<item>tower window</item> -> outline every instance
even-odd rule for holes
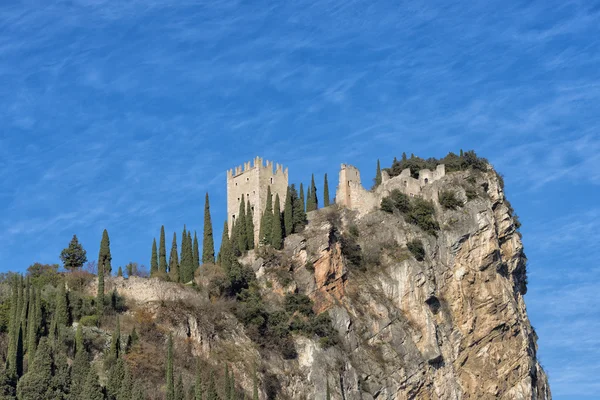
[[[425,178],[424,181],[425,184],[427,184],[429,180],[427,179],[429,178]]]
[[[250,181],[249,180],[249,177],[246,177],[246,182]]]
[[[273,184],[273,179],[271,176],[270,181],[270,183]]]

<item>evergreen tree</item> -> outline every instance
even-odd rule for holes
[[[202,259],[202,263],[214,263],[215,259],[214,254],[214,243],[212,225],[210,212],[209,197],[207,192],[205,198],[204,221],[203,248]]]
[[[181,245],[180,280],[181,282],[186,283],[193,279],[193,254],[192,247],[191,238],[186,230],[185,225],[182,235]]]
[[[75,340],[75,354],[85,351],[84,344],[84,340],[82,326],[81,324],[78,324],[76,331]]]
[[[194,388],[195,386],[195,396],[194,400],[203,400],[203,390],[202,386],[201,367],[200,360],[198,357],[197,361],[196,370],[195,383]]]
[[[117,276],[119,277],[123,277],[123,271],[121,266],[118,267]]]
[[[90,368],[85,381],[85,384],[82,391],[80,399],[93,400],[104,400],[104,396],[101,388],[98,382],[98,376],[96,372],[93,368]]]
[[[225,400],[229,400],[231,396],[231,389],[229,372],[228,365],[229,364],[225,363],[225,374],[224,391],[225,397],[224,395]]]
[[[128,367],[125,364],[124,373],[124,377],[119,391],[117,396],[117,400],[131,400],[132,394],[133,384],[131,374]]]
[[[301,197],[296,197],[296,194],[295,190],[294,185],[292,185],[290,194],[291,194],[293,205],[292,204],[293,212],[292,216],[293,220],[293,232],[297,233],[301,232],[306,224],[306,214],[304,210],[304,205],[303,201]]]
[[[54,362],[52,384],[52,393],[51,397],[55,399],[64,399],[70,397],[71,381],[71,374],[66,354],[62,351],[56,350],[54,354]]]
[[[326,385],[326,400],[331,400],[331,396],[329,383],[327,377],[326,380],[327,378]]]
[[[84,387],[86,383],[86,379],[89,373],[90,368],[90,364],[88,359],[88,355],[83,346],[78,345],[76,354],[73,362],[71,376],[71,393],[72,397],[71,398],[75,400],[83,399],[86,398],[82,396]],[[78,331],[79,333],[79,326]]]
[[[312,174],[311,179],[311,184],[307,201],[306,211],[313,211],[318,209],[318,202],[317,191],[314,179],[314,174]]]
[[[311,201],[312,199],[311,188],[309,185],[308,191],[307,189],[305,208],[307,213],[314,210],[311,208],[313,207]]]
[[[65,269],[70,270],[81,268],[87,260],[86,252],[81,245],[78,240],[76,235],[73,235],[68,247],[61,251],[60,258],[63,263]]]
[[[153,277],[157,274],[159,269],[158,264],[158,258],[156,240],[154,237],[152,247],[152,252],[150,266],[150,276]]]
[[[194,232],[193,245],[193,260],[194,270],[198,269],[200,265],[199,244],[196,231]]]
[[[214,374],[211,370],[208,386],[206,392],[206,400],[219,400],[219,398],[216,389],[214,378]]]
[[[125,364],[123,359],[119,358],[112,366],[109,371],[107,380],[106,385],[106,390],[107,396],[109,400],[116,400],[121,388],[122,383],[125,377]]]
[[[103,270],[104,274],[110,275],[112,271],[111,262],[112,258],[110,250],[110,242],[107,230],[104,229],[102,237],[98,259],[98,270]]]
[[[104,274],[104,269],[102,268],[98,268],[98,281],[97,294],[96,301],[97,313],[100,317],[103,314],[104,310]]]
[[[117,359],[120,357],[121,345],[120,321],[120,320],[118,316],[117,315],[115,330],[112,336],[110,351],[110,355],[113,359]]]
[[[374,181],[374,188],[378,187],[382,182],[382,174],[380,165],[380,161],[379,159],[377,160],[376,175]]]
[[[253,400],[259,400],[258,383],[258,378],[256,368],[256,366],[255,365],[253,372]]]
[[[146,397],[144,389],[140,381],[136,381],[133,386],[132,396],[131,400],[146,400]]]
[[[188,230],[186,239],[187,243],[186,248],[186,253],[187,251],[186,257],[188,260],[188,265],[186,273],[186,282],[189,282],[193,280],[194,274],[196,268],[194,263],[193,244],[191,235],[191,231]]]
[[[275,203],[273,209],[272,229],[271,236],[271,244],[274,249],[280,250],[283,246],[283,236],[282,221],[280,207],[280,201],[278,193],[275,199]]]
[[[161,275],[166,276],[167,270],[166,252],[165,235],[164,224],[161,228],[159,243],[159,271]]]
[[[284,230],[285,238],[293,233],[293,200],[291,192],[291,187],[288,185],[287,189],[283,215],[284,215],[283,219],[284,223]]]
[[[7,370],[10,377],[18,378],[17,371],[17,350],[18,332],[20,328],[20,324],[18,320],[19,298],[19,287],[20,283],[18,277],[14,276],[12,284],[12,290],[9,326],[9,341],[7,355]]]
[[[169,261],[169,271],[170,279],[175,282],[179,282],[180,278],[179,263],[177,251],[177,245],[176,234],[174,231],[173,235],[173,239],[172,244]]]
[[[266,206],[261,220],[260,232],[260,244],[269,244],[271,239],[273,220],[273,209],[271,189],[269,185],[267,192]]]
[[[177,382],[175,386],[174,393],[174,399],[177,400],[185,400],[184,395],[185,391],[182,376],[183,375],[179,374]]]
[[[407,160],[407,156],[405,152],[402,153],[402,159],[401,157],[402,162],[408,161]],[[397,161],[396,158],[395,160],[394,158],[394,165]]]
[[[166,400],[175,400],[175,393],[173,369],[173,343],[172,334],[169,334],[168,342],[167,357],[166,380],[167,387],[166,388]]]
[[[30,283],[29,277],[28,275],[25,281],[26,284],[22,292],[22,303],[20,309],[21,311],[20,316],[20,320],[22,325],[23,333],[23,346],[25,351],[27,344],[27,323],[28,319],[27,318],[29,306],[29,299]]]
[[[24,350],[23,345],[24,347],[23,336],[23,324],[19,324],[17,335],[16,355],[15,360],[16,373],[19,378],[23,375],[23,368]]]
[[[30,291],[31,291],[29,306],[27,328],[27,345],[28,361],[33,363],[33,360],[37,343],[37,334],[39,329],[39,325],[37,315],[37,306],[36,291],[34,287],[31,287]]]
[[[19,400],[32,400],[47,399],[47,393],[51,390],[53,382],[52,372],[54,367],[52,353],[52,349],[46,337],[41,339],[32,364],[29,368],[29,371],[19,380],[17,390],[19,396]]]
[[[68,315],[67,294],[66,296],[65,284],[61,282],[58,286],[58,289],[56,293],[55,303],[55,307],[56,321],[58,325],[59,329],[63,329],[63,327],[67,326],[69,321]]]
[[[230,266],[232,261],[233,256],[232,251],[230,240],[229,241],[228,224],[225,220],[224,225],[223,232],[219,254],[218,261],[221,266],[227,270]]]
[[[304,192],[303,184],[301,183],[300,182],[299,197],[302,207],[302,209],[305,213],[306,209],[306,206]]]
[[[241,253],[244,253],[248,248],[248,242],[246,228],[246,217],[245,202],[244,195],[242,194],[239,206],[238,218],[236,222],[237,230],[237,245]]]
[[[246,211],[246,229],[248,249],[250,250],[254,249],[255,245],[254,231],[253,212],[249,200],[247,200]]]
[[[331,204],[330,203],[329,186],[328,185],[327,173],[325,173],[324,178],[324,185],[323,194],[324,198],[323,207],[327,207]]]

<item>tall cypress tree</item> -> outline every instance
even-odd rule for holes
[[[150,273],[151,277],[155,276],[158,272],[158,258],[156,240],[154,237],[152,247],[152,252],[150,266]]]
[[[30,292],[31,290],[29,309],[28,313],[27,334],[27,345],[28,361],[30,364],[33,360],[37,343],[37,334],[39,329],[39,325],[37,315],[37,304],[36,291],[34,287],[31,287]]]
[[[297,197],[294,185],[292,185],[290,192],[292,199],[293,216],[292,214],[293,222],[293,232],[297,233],[301,232],[306,224],[306,214],[304,210],[304,205],[301,197]]]
[[[255,245],[254,231],[253,212],[249,200],[247,200],[246,211],[246,229],[248,248],[249,250],[254,249]]]
[[[248,248],[248,243],[246,229],[246,219],[245,202],[244,195],[242,194],[239,206],[238,218],[236,222],[237,228],[237,239],[238,243],[237,244],[239,249],[243,254]]]
[[[115,400],[119,393],[121,388],[122,383],[124,379],[125,373],[125,364],[123,358],[118,358],[109,370],[106,385],[106,390],[109,400]]]
[[[104,291],[105,287],[104,283],[104,269],[99,266],[98,267],[98,281],[97,290],[96,303],[97,313],[99,316],[103,314],[104,310]]]
[[[161,228],[159,243],[159,271],[162,275],[166,276],[167,270],[166,251],[165,236],[164,224]]]
[[[259,400],[258,385],[258,379],[257,375],[256,366],[254,366],[253,373],[253,400]]]
[[[17,337],[15,364],[16,373],[19,378],[23,375],[23,364],[24,354],[23,323],[20,323],[18,328]]]
[[[190,230],[188,230],[187,235],[187,258],[189,259],[189,263],[186,282],[193,280],[195,269],[196,269],[194,259],[193,247],[193,243]]]
[[[271,239],[273,218],[273,210],[271,189],[269,185],[267,192],[266,205],[261,221],[260,232],[260,244],[269,244]]]
[[[76,400],[86,398],[82,397],[83,391],[88,373],[89,373],[90,365],[87,352],[84,347],[83,338],[82,325],[79,323],[76,333],[76,351],[71,370],[71,389],[70,387],[71,398]]]
[[[286,197],[283,214],[284,228],[284,233],[286,237],[293,233],[293,201],[291,193],[291,188],[289,185],[287,188]]]
[[[229,372],[228,365],[229,364],[225,363],[225,374],[224,391],[225,397],[224,395],[225,400],[229,400],[231,396],[231,389]]]
[[[197,362],[196,368],[195,385],[195,398],[192,400],[203,400],[203,390],[202,386],[201,367],[200,360],[198,357]]]
[[[177,245],[176,234],[174,231],[173,235],[173,239],[172,244],[169,261],[169,275],[171,280],[175,282],[179,282],[180,278],[179,263],[177,251]]]
[[[188,282],[192,279],[193,269],[193,260],[192,245],[186,229],[184,224],[184,229],[182,233],[181,246],[180,271],[180,281],[184,283]]]
[[[220,250],[219,253],[219,261],[218,259],[219,264],[227,270],[230,266],[232,261],[232,250],[230,240],[229,238],[228,225],[227,221],[225,221],[223,231]]]
[[[173,343],[172,334],[169,334],[168,342],[167,357],[166,380],[167,385],[166,392],[166,400],[175,400],[175,394],[173,368]]]
[[[98,270],[103,269],[104,274],[110,275],[112,270],[111,262],[112,258],[110,250],[110,242],[107,230],[104,229],[102,237],[98,259]]]
[[[323,207],[328,207],[330,204],[330,199],[328,182],[327,173],[325,173],[324,178],[324,185],[323,194],[324,198]]]
[[[198,269],[200,265],[199,250],[199,244],[196,231],[194,231],[193,246],[193,261],[194,269]]]
[[[118,316],[117,315],[116,322],[116,326],[112,336],[110,351],[110,357],[115,360],[119,358],[120,356],[121,345],[120,324],[120,320]]]
[[[52,358],[52,349],[46,337],[43,337],[40,342],[33,361],[32,365],[30,365],[28,373],[23,376],[19,381],[18,386],[19,400],[34,400],[45,399],[48,391],[52,390],[53,378],[52,374],[54,365]]]
[[[12,282],[12,289],[9,326],[9,340],[7,356],[7,367],[8,375],[12,378],[17,378],[17,370],[16,368],[18,332],[20,325],[18,322],[19,296],[19,287],[20,283],[19,278],[15,276]]]
[[[331,400],[330,388],[329,383],[327,377],[326,380],[327,378],[326,385],[326,400]]]
[[[174,399],[177,400],[185,400],[184,396],[185,396],[184,386],[182,376],[181,374],[178,374],[178,378],[174,391]]]
[[[96,400],[104,400],[104,396],[102,392],[102,389],[98,382],[98,376],[94,368],[90,368],[88,372],[82,392],[81,399]]]
[[[124,377],[119,391],[116,400],[131,400],[132,395],[133,383],[131,375],[129,368],[125,364],[124,373]]]
[[[218,400],[219,398],[217,393],[214,379],[214,375],[213,371],[211,371],[209,379],[209,381],[206,392],[206,400]]]
[[[182,231],[181,240],[180,259],[180,275],[185,275],[184,271],[186,270],[188,260],[186,259],[187,257],[187,232],[185,224],[184,223],[183,233]]]
[[[272,229],[271,236],[271,243],[272,247],[278,250],[282,249],[283,242],[283,238],[282,223],[280,207],[280,199],[278,193],[275,199],[275,203],[273,209]]]
[[[374,182],[374,188],[378,187],[382,182],[382,174],[380,164],[380,160],[378,159],[377,161],[376,174]]]
[[[304,211],[306,210],[306,206],[304,192],[303,183],[300,183],[299,196],[300,202],[302,206],[302,210]]]
[[[56,313],[56,319],[59,329],[63,329],[68,323],[68,314],[67,297],[65,289],[65,284],[60,282],[58,289],[56,293],[55,302],[55,308],[54,312]]]
[[[313,211],[317,209],[318,209],[318,202],[317,191],[314,179],[314,174],[312,174],[311,179],[311,183],[307,200],[306,207],[306,212]]]
[[[204,221],[203,248],[202,257],[202,263],[214,263],[215,259],[214,241],[210,211],[209,196],[207,192],[205,198]]]

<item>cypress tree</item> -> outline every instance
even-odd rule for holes
[[[283,215],[284,227],[284,233],[286,237],[293,233],[293,201],[291,193],[291,189],[289,185],[287,188]]]
[[[185,400],[184,395],[185,391],[183,383],[182,375],[180,374],[179,374],[177,382],[175,386],[174,393],[174,399],[177,400]]]
[[[75,340],[75,352],[76,354],[85,350],[84,346],[84,342],[82,326],[81,324],[78,324],[76,331]]]
[[[255,245],[254,231],[253,212],[249,200],[247,200],[246,211],[246,229],[248,248],[249,250],[254,249]]]
[[[305,201],[303,184],[301,183],[300,182],[299,197],[302,206],[302,210],[305,211],[306,209],[306,205]]]
[[[119,277],[123,277],[123,271],[121,266],[118,267],[117,276]]]
[[[203,400],[203,391],[202,386],[201,367],[200,360],[198,357],[197,362],[196,368],[195,385],[195,396],[194,400]]]
[[[213,371],[211,371],[208,386],[206,392],[206,400],[219,400],[215,386],[214,375]]]
[[[313,211],[312,198],[311,188],[309,185],[308,191],[307,189],[305,208],[307,213],[311,211]]]
[[[81,399],[94,400],[104,400],[104,396],[101,388],[98,382],[98,376],[96,372],[93,368],[90,368],[88,372],[82,392]]]
[[[326,380],[327,378],[326,383],[326,400],[331,400],[330,388],[329,383],[327,377]]]
[[[103,269],[104,274],[110,275],[112,270],[111,263],[112,258],[110,250],[110,242],[107,230],[104,229],[102,237],[98,259],[98,270]]]
[[[180,278],[179,265],[177,250],[177,245],[176,234],[174,231],[173,235],[173,239],[172,244],[169,261],[169,271],[170,279],[175,282],[179,282]]]
[[[75,235],[73,235],[68,247],[61,251],[60,258],[63,263],[65,269],[72,270],[77,268],[81,268],[87,260],[86,251],[85,251]]]
[[[30,364],[33,360],[37,343],[37,335],[39,328],[37,316],[37,306],[36,291],[34,287],[31,287],[30,303],[29,308],[28,314],[27,333],[27,345],[28,361]]]
[[[293,185],[292,185],[290,193],[292,198],[292,202],[293,214],[292,216],[293,220],[293,232],[297,233],[301,232],[306,224],[306,214],[304,210],[304,205],[301,197],[297,197],[295,189]]]
[[[25,286],[23,290],[22,296],[23,300],[22,301],[20,319],[22,326],[24,338],[24,349],[26,349],[27,341],[26,342],[28,316],[28,312],[30,304],[29,298],[30,286],[30,281],[28,275],[25,281]]]
[[[55,300],[55,308],[54,312],[56,313],[56,321],[59,329],[63,329],[68,323],[68,310],[66,293],[65,288],[65,284],[61,282],[59,285]]]
[[[307,201],[306,211],[313,211],[318,209],[318,202],[317,191],[314,179],[314,174],[312,174],[311,179],[311,184]]]
[[[99,267],[98,268],[98,284],[96,301],[97,313],[100,317],[103,314],[104,310],[104,269]]]
[[[112,366],[109,371],[106,386],[107,397],[111,400],[115,400],[120,392],[121,386],[125,376],[125,366],[123,358],[119,358]]]
[[[248,244],[246,228],[246,219],[245,202],[244,195],[242,194],[239,206],[238,218],[236,222],[237,230],[237,245],[241,253],[244,253],[248,248]]]
[[[186,282],[188,263],[192,261],[187,259],[187,232],[185,224],[183,230],[181,237],[180,261],[179,281],[184,283]]]
[[[260,233],[260,244],[269,244],[271,239],[273,220],[273,210],[271,189],[269,185],[267,192],[266,206],[261,220]]]
[[[233,256],[237,257],[241,255],[241,252],[238,245],[238,225],[237,220],[233,220],[232,222],[232,226],[230,238],[230,243],[232,251]]]
[[[196,268],[194,260],[193,245],[193,243],[190,230],[188,230],[187,235],[187,244],[186,248],[187,254],[187,258],[189,261],[187,273],[187,277],[186,282],[193,280],[194,274]]]
[[[15,367],[17,376],[20,377],[23,375],[23,366],[24,352],[23,331],[24,333],[23,326],[22,322],[19,326],[17,334],[17,338],[15,358]]]
[[[172,335],[170,332],[168,340],[167,358],[166,379],[166,385],[167,383],[166,392],[166,400],[175,400],[175,392],[173,370],[173,342]]]
[[[230,266],[232,261],[232,250],[230,240],[229,241],[228,224],[225,220],[224,225],[223,232],[219,254],[219,261],[218,259],[219,264],[227,270]]]
[[[156,240],[154,237],[152,247],[152,252],[150,266],[150,276],[153,277],[157,274],[159,269],[158,264],[158,258]]]
[[[214,243],[212,225],[210,211],[209,196],[207,191],[205,198],[204,221],[203,248],[202,259],[202,263],[214,263],[215,259],[214,254]]]
[[[125,364],[124,373],[124,377],[119,391],[117,396],[117,400],[131,400],[132,394],[133,384],[131,374],[128,367]]]
[[[14,276],[12,284],[12,290],[9,326],[9,341],[7,355],[7,366],[8,376],[16,378],[17,376],[16,364],[17,352],[18,331],[19,327],[17,315],[18,315],[19,299],[19,280],[17,276]]]
[[[139,380],[134,383],[133,387],[132,396],[131,400],[146,400],[146,397],[144,389],[140,381]]]
[[[161,228],[159,243],[159,271],[162,275],[166,276],[167,270],[166,251],[165,236],[164,224]]]
[[[83,340],[83,334],[81,324],[79,324],[76,333],[76,352],[71,371],[71,397],[76,400],[85,398],[82,395],[88,373],[90,368],[90,364],[88,359],[88,355],[84,347]]]
[[[54,367],[52,383],[52,389],[54,398],[59,399],[67,399],[70,393],[71,381],[71,375],[66,353],[62,351],[55,350],[54,355]]]
[[[225,400],[229,400],[231,396],[231,389],[229,372],[228,365],[229,364],[225,363],[225,379],[224,386]]]
[[[377,188],[382,182],[382,174],[380,165],[380,161],[379,159],[377,160],[376,175],[374,180],[374,184],[373,189]]]
[[[28,373],[23,376],[19,381],[17,391],[19,394],[18,398],[21,400],[36,400],[48,398],[45,396],[52,389],[53,378],[52,374],[53,368],[52,349],[45,336],[40,341],[32,365],[30,365]]]
[[[111,342],[110,353],[109,352],[110,356],[113,360],[120,358],[121,343],[120,324],[120,320],[118,316],[117,315],[115,331],[113,333]]]
[[[402,157],[401,160],[404,161],[402,162],[407,161],[407,156],[405,152],[402,153]],[[397,161],[394,157],[394,165]]]
[[[199,250],[199,244],[196,231],[194,232],[193,245],[193,260],[194,270],[198,269],[200,265]]]
[[[329,188],[328,183],[327,173],[325,173],[324,178],[324,185],[323,194],[324,198],[323,207],[328,207],[330,204]]]
[[[253,375],[253,400],[259,400],[258,387],[258,379],[257,375],[256,366],[254,366]]]
[[[271,244],[275,249],[280,250],[283,244],[283,235],[281,214],[280,207],[280,199],[277,193],[273,210],[272,230],[271,239]]]

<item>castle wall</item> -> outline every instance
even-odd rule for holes
[[[288,171],[278,164],[274,166],[270,160],[263,163],[262,158],[256,157],[252,162],[248,162],[227,172],[227,205],[228,213],[227,217],[229,232],[231,233],[234,220],[238,217],[240,200],[243,194],[245,201],[250,201],[250,205],[253,210],[253,217],[255,244],[258,240],[261,217],[266,205],[268,187],[271,186],[272,195],[274,204],[276,194],[279,194],[282,209],[285,203],[288,184]]]
[[[424,169],[419,172],[419,178],[416,179],[411,176],[410,169],[403,170],[400,175],[390,178],[386,171],[382,171],[382,183],[373,191],[367,191],[362,185],[360,181],[360,173],[358,169],[350,165],[342,164],[339,176],[339,181],[336,196],[336,203],[351,209],[356,210],[361,214],[367,213],[378,207],[381,203],[381,199],[389,195],[393,190],[397,189],[411,197],[421,197],[421,192],[423,187],[436,181],[445,176],[445,165],[438,165],[435,171]]]

